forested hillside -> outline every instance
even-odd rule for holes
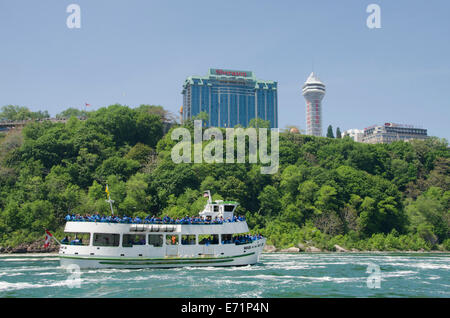
[[[284,133],[280,134],[280,168],[275,175],[262,175],[258,164],[174,164],[169,153],[177,142],[170,139],[170,132],[163,136],[163,118],[166,114],[161,107],[144,105],[134,109],[117,104],[95,111],[83,113],[83,121],[73,116],[64,123],[53,123],[49,121],[31,122],[22,129],[0,134],[0,246],[13,246],[42,237],[44,227],[60,233],[66,214],[110,213],[104,190],[107,182],[115,205],[115,212],[129,216],[164,215],[175,217],[197,214],[207,200],[202,196],[203,190],[211,190],[215,199],[220,198],[239,201],[238,213],[246,216],[252,230],[268,237],[270,243],[280,247],[295,246],[300,243],[312,244],[323,249],[334,250],[334,244],[361,250],[413,250],[450,249],[449,229],[450,225],[450,151],[446,141],[434,137],[424,141],[400,142],[372,145],[357,143],[347,138],[339,139]],[[77,114],[72,110],[60,116]],[[187,123],[186,127],[193,130],[192,123]]]

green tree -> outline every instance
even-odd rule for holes
[[[61,119],[68,119],[72,117],[83,118],[88,117],[88,112],[84,110],[81,110],[76,108],[70,107],[72,108],[69,108],[56,115],[56,118]]]
[[[261,119],[262,118],[254,118],[250,120],[248,126],[254,128],[264,128],[269,129],[270,127],[270,121]]]
[[[138,143],[132,147],[125,157],[127,159],[131,159],[140,162],[142,165],[152,159],[152,157],[156,155],[156,153],[151,147],[146,145],[142,143]]]
[[[440,188],[436,187],[430,187],[427,191],[422,194],[414,201],[411,200],[407,201],[405,209],[410,221],[410,230],[419,233],[423,238],[422,234],[425,230],[434,233],[437,237],[439,242],[442,242],[450,237],[450,215],[448,203],[448,200],[450,196],[450,191],[444,191]]]
[[[333,129],[332,130],[332,125],[329,125],[327,130],[327,134],[326,137],[330,138],[334,138]]]
[[[100,180],[106,180],[107,176],[113,175],[118,176],[122,180],[126,180],[135,173],[136,173],[140,166],[139,162],[130,159],[126,159],[121,157],[114,156],[104,160],[102,164],[96,169],[96,174]]]
[[[270,185],[269,185],[263,188],[263,190],[258,197],[258,200],[260,204],[261,214],[269,216],[276,216],[280,213],[281,207],[280,199],[279,194],[276,188]]]

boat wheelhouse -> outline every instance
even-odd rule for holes
[[[120,219],[116,218],[98,219],[73,218],[66,223],[65,229],[66,235],[77,238],[72,241],[64,240],[61,245],[59,253],[61,266],[77,265],[81,268],[129,268],[199,266],[233,266],[254,264],[258,262],[266,240],[259,235],[248,235],[248,226],[244,218],[233,215],[239,203],[232,201],[212,201],[210,194],[208,202],[197,218],[186,218],[175,220],[168,218],[147,218],[143,220],[127,218]]]

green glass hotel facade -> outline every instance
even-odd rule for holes
[[[183,121],[191,118],[197,115],[201,112],[205,112],[208,116],[208,120],[204,124],[205,126],[231,128],[239,125],[247,128],[249,123],[253,118],[259,118],[270,121],[271,128],[278,128],[277,82],[258,80],[251,71],[246,71],[215,69],[210,68],[207,76],[191,76],[186,79],[183,85],[182,96],[183,94],[183,105],[181,113]]]

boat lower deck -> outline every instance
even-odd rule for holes
[[[264,246],[265,238],[248,244],[240,245],[230,244],[211,246],[192,246],[180,247],[175,250],[145,246],[141,246],[139,250],[131,248],[126,249],[131,256],[124,255],[124,248],[104,248],[99,250],[89,246],[62,246],[59,254],[61,266],[65,267],[73,265],[83,268],[130,268],[163,267],[200,266],[233,266],[251,264],[256,264]]]

